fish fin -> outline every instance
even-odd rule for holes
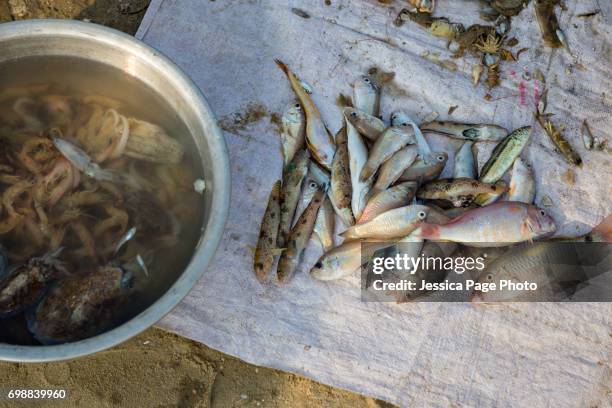
[[[287,248],[276,248],[272,250],[273,255],[279,255],[283,253]]]
[[[254,246],[247,246],[248,250],[253,254],[255,254],[256,250],[256,247]]]
[[[436,224],[422,223],[420,225],[421,231],[419,235],[421,238],[429,240],[438,240],[440,237],[440,226]]]
[[[608,242],[612,242],[612,214],[610,214],[598,225],[592,230],[596,232],[597,232],[602,236],[604,240]]]

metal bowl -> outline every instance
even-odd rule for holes
[[[0,359],[18,362],[37,362],[67,359],[87,355],[116,345],[138,334],[157,322],[180,302],[202,276],[221,239],[229,208],[230,190],[229,157],[223,135],[218,127],[208,104],[196,85],[172,62],[157,51],[132,37],[115,30],[89,23],[63,20],[31,20],[0,24],[0,65],[27,57],[53,56],[85,58],[96,63],[110,65],[141,81],[164,98],[174,109],[189,130],[197,148],[204,170],[206,185],[204,196],[204,221],[200,239],[189,265],[169,289],[149,307],[135,317],[118,327],[86,340],[53,346],[24,346],[0,344]]]

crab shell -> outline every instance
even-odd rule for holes
[[[112,266],[106,266],[98,268],[87,275],[70,277],[62,280],[52,287],[33,312],[27,315],[28,327],[36,339],[45,345],[74,341],[90,337],[98,334],[113,326],[117,314],[131,287],[131,273],[125,271],[121,268]]]

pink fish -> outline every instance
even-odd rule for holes
[[[421,236],[425,239],[457,242],[479,247],[505,246],[521,242],[530,241],[552,235],[557,230],[553,219],[543,210],[535,206],[519,202],[500,202],[494,204],[469,211],[444,225],[421,223]]]

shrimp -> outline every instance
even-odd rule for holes
[[[128,214],[124,211],[110,205],[105,205],[104,209],[109,216],[109,217],[97,224],[94,228],[94,235],[97,239],[110,230],[117,229],[117,234],[119,235],[124,234],[127,229],[129,220]]]
[[[59,159],[50,172],[39,181],[36,194],[36,198],[42,202],[46,203],[50,206],[54,206],[67,192],[75,187],[75,177],[78,177],[70,164],[71,163],[64,159]]]
[[[82,222],[74,222],[70,224],[70,228],[80,240],[83,246],[75,252],[79,253],[83,253],[87,256],[94,260],[98,258],[97,257],[95,249],[94,240],[91,234]]]
[[[34,184],[32,180],[24,180],[18,183],[17,183],[6,189],[2,197],[2,203],[6,211],[10,217],[15,217],[21,215],[15,210],[14,205],[15,201],[23,194],[27,192]]]
[[[26,169],[32,173],[37,174],[41,173],[43,169],[43,163],[53,158],[56,154],[53,144],[49,139],[38,137],[33,137],[25,142],[21,150],[17,155],[18,158]]]

